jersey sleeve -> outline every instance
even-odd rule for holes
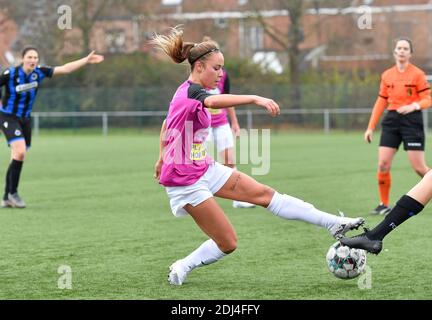
[[[386,108],[388,104],[387,100],[388,98],[388,92],[387,85],[384,79],[384,74],[382,74],[381,79],[379,93],[378,97],[374,105],[369,121],[368,126],[368,130],[374,130],[379,121],[380,118],[382,114]]]
[[[208,93],[204,88],[196,84],[191,84],[188,91],[188,98],[192,99],[197,100],[204,106],[204,100],[208,97],[212,95],[213,94]]]
[[[426,75],[422,71],[417,78],[416,84],[417,92],[419,96],[420,100],[418,103],[422,109],[426,109],[430,107],[432,103],[431,94],[431,90],[429,82],[427,80]]]
[[[53,76],[54,68],[45,66],[41,67],[40,66],[40,71],[47,77],[51,78]]]
[[[380,97],[384,99],[388,99],[389,95],[388,94],[387,84],[386,84],[384,79],[384,75],[382,75],[381,78],[379,93],[379,97]]]

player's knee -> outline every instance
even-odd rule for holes
[[[26,153],[25,149],[18,149],[13,151],[13,159],[20,161],[23,161],[25,157]]]
[[[426,166],[422,165],[415,165],[414,164],[413,169],[420,177],[424,177],[428,172],[431,169]]]
[[[261,188],[258,190],[256,196],[255,194],[255,198],[256,200],[258,205],[266,207],[269,205],[273,197],[275,191],[270,187],[266,185],[261,185]]]
[[[390,168],[391,166],[389,161],[380,161],[378,164],[378,168],[379,172],[386,172],[390,171]]]
[[[227,254],[231,253],[236,250],[237,246],[237,237],[234,233],[233,235],[229,236],[222,240],[217,243],[218,246],[221,251]]]
[[[423,168],[414,168],[414,171],[421,177],[423,177],[426,173],[427,171]]]

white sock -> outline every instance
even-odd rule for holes
[[[285,194],[283,195],[276,192],[275,193],[267,209],[275,215],[285,219],[296,220],[300,220],[329,229],[331,227],[335,224],[340,222],[340,217],[318,210],[311,204],[291,196]]]
[[[182,263],[186,266],[190,268],[190,270],[194,269],[194,268],[213,263],[223,258],[226,254],[220,250],[215,242],[211,238],[203,243],[196,250],[191,253],[186,257],[182,259]]]

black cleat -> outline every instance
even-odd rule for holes
[[[345,245],[351,248],[363,249],[370,253],[375,254],[377,254],[376,255],[380,253],[382,249],[382,241],[380,240],[372,240],[367,237],[367,232],[364,233],[350,238],[344,238],[340,239],[341,244]]]

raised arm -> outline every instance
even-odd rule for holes
[[[240,95],[224,94],[219,95],[211,95],[205,98],[204,102],[204,106],[215,109],[228,108],[232,107],[233,105],[238,106],[250,104],[254,104],[260,106],[264,108],[269,112],[272,117],[276,116],[280,114],[280,109],[277,103],[271,99],[265,98],[260,96],[252,95]]]
[[[92,51],[89,55],[81,59],[70,62],[63,65],[62,66],[58,66],[54,68],[53,76],[68,74],[73,72],[79,69],[88,64],[94,64],[102,62],[104,60],[104,56],[95,54],[95,51]]]

